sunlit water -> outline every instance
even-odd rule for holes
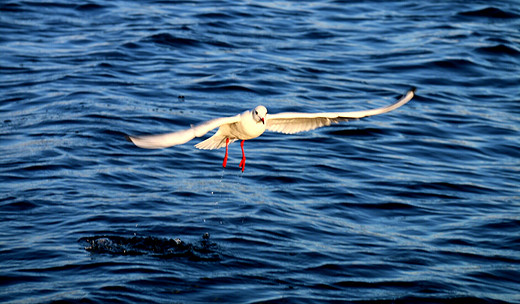
[[[344,1],[302,2],[121,1],[53,2],[6,0],[0,5],[0,302],[35,303],[59,301],[176,303],[253,302],[313,303],[334,301],[459,303],[520,302],[520,46],[520,8],[515,1],[356,2]],[[239,144],[231,145],[227,169],[221,168],[224,150],[195,150],[195,142],[163,150],[143,150],[126,141],[123,135],[168,132],[216,117],[233,115],[263,103],[271,113],[286,111],[349,111],[388,105],[412,86],[418,87],[416,99],[392,113],[293,135],[269,133],[245,143],[247,162],[244,174],[238,167],[241,155]]]

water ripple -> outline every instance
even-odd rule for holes
[[[130,1],[72,3],[65,1],[32,2],[13,0],[0,2],[0,221],[5,225],[0,235],[0,298],[5,302],[199,302],[276,303],[280,302],[425,303],[519,303],[520,244],[519,227],[520,107],[518,103],[520,12],[514,0],[490,4],[433,2],[264,2]],[[294,135],[268,133],[246,143],[247,167],[243,174],[238,167],[241,156],[240,145],[232,144],[227,168],[222,168],[223,151],[196,150],[191,143],[164,150],[141,150],[125,140],[125,135],[168,132],[223,115],[233,115],[263,103],[271,112],[361,110],[390,104],[410,86],[417,86],[417,96],[403,108],[387,114]]]

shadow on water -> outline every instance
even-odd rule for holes
[[[221,260],[221,255],[217,244],[211,241],[209,233],[205,233],[198,242],[187,243],[178,238],[173,239],[153,237],[154,236],[142,237],[137,236],[131,237],[108,235],[93,236],[80,238],[79,242],[85,244],[85,250],[95,254],[130,255],[138,256],[143,255],[147,255],[165,259],[172,258],[187,258],[194,261],[217,261]]]

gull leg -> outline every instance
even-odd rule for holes
[[[225,156],[223,162],[223,167],[225,168],[227,163],[228,155],[228,150],[229,138],[226,138],[226,147]]]
[[[241,143],[242,155],[242,159],[239,166],[242,170],[242,172],[244,171],[245,167],[245,163],[246,159],[244,151],[244,146],[243,148],[244,142],[246,140],[242,140]]]

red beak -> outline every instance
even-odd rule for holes
[[[265,124],[264,118],[261,118],[262,123]]]

